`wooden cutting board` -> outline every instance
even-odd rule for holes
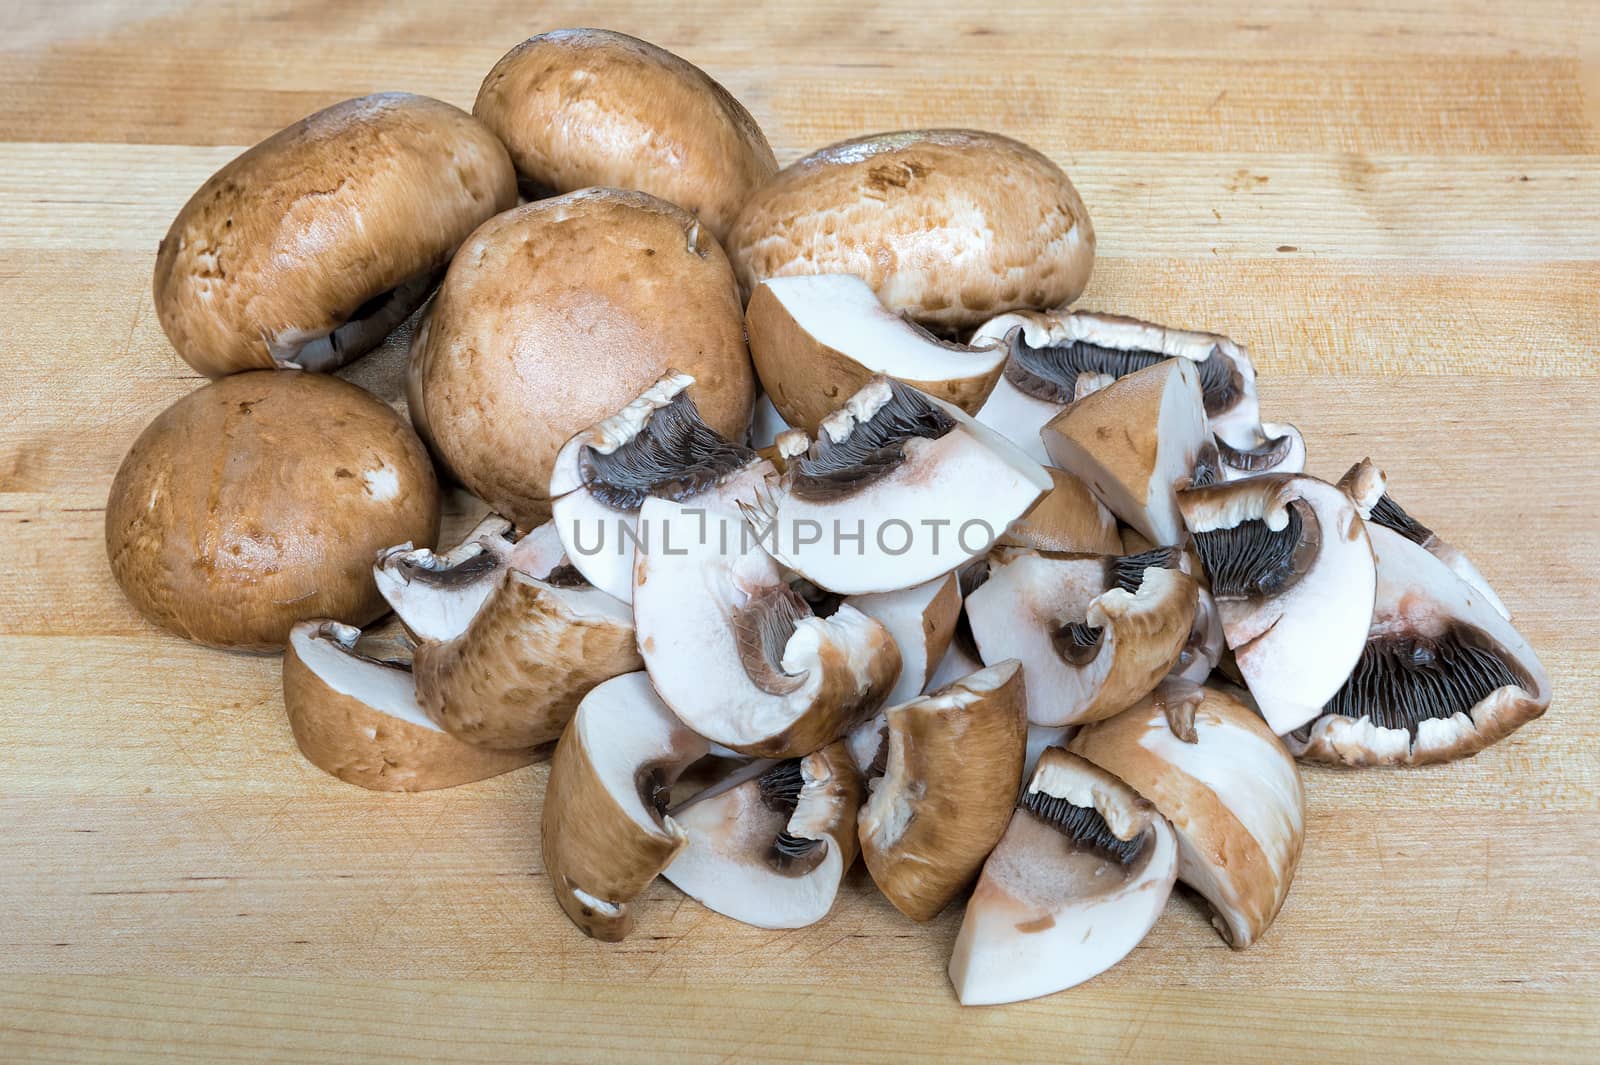
[[[545,4],[72,2],[9,0],[0,16],[0,549],[0,1061],[339,1061],[1055,1061],[1594,1060],[1600,1043],[1600,707],[1600,490],[1600,37],[1594,0],[1521,0],[1513,4],[1339,0],[1298,14],[1286,3],[1041,5],[1011,13],[948,0],[879,8],[851,0],[772,5]],[[1469,763],[1412,772],[1309,771],[1306,854],[1286,909],[1263,943],[1230,953],[1190,897],[1174,897],[1156,931],[1118,968],[1073,992],[1013,1007],[960,1011],[943,972],[960,913],[917,927],[890,910],[858,868],[831,918],[806,930],[770,933],[734,925],[659,884],[641,904],[636,935],[609,947],[575,934],[553,903],[534,846],[544,769],[434,795],[378,796],[338,783],[301,761],[283,719],[276,660],[208,652],[151,630],[118,596],[103,560],[101,507],[119,457],[148,419],[199,382],[170,349],[153,317],[148,285],[157,240],[190,191],[241,147],[338,98],[401,87],[466,105],[498,55],[529,33],[571,24],[608,26],[647,36],[705,66],[751,107],[784,160],[850,134],[921,125],[981,125],[1026,139],[1067,167],[1092,210],[1101,252],[1085,305],[1233,335],[1253,347],[1267,414],[1304,429],[1314,472],[1331,477],[1369,453],[1389,470],[1406,505],[1477,559],[1555,675],[1555,704],[1544,719]],[[393,395],[396,345],[354,373]]]

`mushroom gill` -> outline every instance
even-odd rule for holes
[[[1317,550],[1320,533],[1315,517],[1301,501],[1292,501],[1287,508],[1287,521],[1282,529],[1274,530],[1261,518],[1248,518],[1231,527],[1193,532],[1193,543],[1210,581],[1212,595],[1219,600],[1274,596],[1288,589],[1304,574]]]
[[[727,440],[705,422],[687,392],[678,392],[667,404],[654,411],[633,436],[608,453],[586,443],[578,455],[583,482],[597,499],[615,510],[636,512],[648,496],[658,496],[678,501],[700,494],[725,476],[757,459],[755,451]]]
[[[816,442],[807,454],[794,459],[793,495],[809,502],[823,503],[834,501],[887,475],[905,460],[904,444],[913,438],[939,440],[953,429],[957,422],[920,392],[893,379],[885,379],[889,396],[869,417],[857,420],[851,410],[825,418]]]
[[[1125,867],[1134,861],[1146,847],[1144,833],[1128,839],[1119,838],[1110,828],[1102,814],[1092,807],[1075,804],[1071,799],[1037,790],[1029,790],[1022,797],[1018,806],[1070,839],[1077,849],[1092,851]]]
[[[1116,379],[1177,356],[1154,350],[1112,347],[1081,340],[1063,345],[1031,346],[1026,339],[1024,330],[1018,326],[1010,334],[1011,354],[1004,371],[1007,380],[1024,393],[1049,402],[1067,404],[1076,400],[1079,375],[1103,375]],[[1192,359],[1199,374],[1206,413],[1213,416],[1232,407],[1242,395],[1243,383],[1235,363],[1218,348],[1214,347],[1204,359]]]
[[[804,783],[801,758],[793,758],[779,762],[759,777],[757,783],[760,799],[767,808],[783,816],[786,825],[796,810]],[[793,835],[785,826],[776,836],[767,860],[778,871],[800,876],[811,869],[822,857],[820,840]]]

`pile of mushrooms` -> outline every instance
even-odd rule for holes
[[[1094,230],[1074,186],[1054,162],[1005,136],[957,129],[880,134],[827,147],[780,169],[752,116],[705,72],[651,44],[608,31],[570,29],[530,38],[493,67],[471,113],[397,93],[336,103],[223,166],[182,208],[160,248],[153,287],[159,318],[179,355],[216,380],[177,402],[140,435],[115,478],[106,515],[110,565],[132,603],[157,625],[217,648],[282,653],[288,727],[308,760],[344,781],[399,792],[450,787],[546,761],[540,835],[545,874],[563,911],[587,935],[612,942],[659,918],[639,901],[657,876],[725,917],[769,929],[825,921],[859,856],[875,889],[912,922],[965,906],[948,971],[961,1003],[999,1003],[1051,994],[1096,976],[1134,950],[1184,883],[1234,949],[1260,940],[1284,905],[1303,845],[1303,766],[1416,766],[1474,755],[1546,710],[1549,678],[1480,571],[1392,498],[1384,471],[1364,460],[1335,482],[1309,475],[1300,431],[1262,418],[1250,353],[1230,338],[1072,308],[1093,268]],[[399,410],[331,374],[399,329],[412,339]],[[489,514],[457,544],[440,547],[441,480],[476,496]],[[363,631],[391,611],[389,639]]]

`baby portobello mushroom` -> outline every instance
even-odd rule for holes
[[[771,148],[751,114],[713,78],[677,55],[634,37],[602,29],[564,29],[537,35],[514,48],[493,67],[480,88],[472,113],[504,142],[531,196],[598,186],[641,190],[677,205],[699,218],[719,240],[724,238],[742,204],[778,170]]]
[[[633,929],[632,901],[669,865],[688,840],[684,831],[666,812],[671,787],[685,768],[708,753],[708,743],[678,720],[656,696],[645,673],[619,675],[597,686],[583,699],[561,737],[552,760],[543,805],[541,834],[543,863],[557,899],[569,918],[586,934],[603,941],[621,941]]]
[[[673,366],[695,379],[689,392],[705,421],[728,439],[741,439],[749,423],[755,382],[744,340],[742,308],[730,267],[717,242],[684,210],[642,193],[594,187],[506,211],[482,226],[462,245],[412,343],[407,392],[412,417],[435,451],[467,488],[525,530],[549,519],[548,489],[557,453],[574,434],[619,411]]]
[[[1120,554],[1123,550],[1118,524],[1114,515],[1100,503],[1083,480],[1054,467],[1045,467],[1052,484],[1051,489],[1021,517],[1013,521],[998,543],[1005,546],[1029,548],[1041,551],[1098,554]]]
[[[963,606],[956,574],[952,573],[922,584],[898,591],[851,596],[844,602],[884,625],[899,648],[902,664],[899,679],[885,700],[885,705],[897,705],[921,694],[932,673],[950,646]]]
[[[687,843],[661,875],[713,911],[753,926],[775,929],[804,927],[823,919],[831,910],[841,882],[857,855],[856,821],[863,794],[862,777],[843,742],[836,742],[806,757],[773,762],[761,761],[672,811],[672,817],[687,835]]]
[[[1281,736],[1316,717],[1350,674],[1360,656],[1373,613],[1376,579],[1371,541],[1350,497],[1334,486],[1306,475],[1272,474],[1192,489],[1179,493],[1179,503],[1209,583],[1235,663],[1271,729]]]
[[[1045,425],[1040,434],[1051,463],[1079,477],[1113,513],[1157,546],[1181,544],[1185,533],[1176,498],[1178,488],[1218,479],[1215,450],[1207,434],[1199,373],[1190,359],[1169,359],[1125,376],[1068,406]]]
[[[1304,839],[1304,790],[1294,759],[1256,713],[1234,696],[1219,689],[1171,680],[1121,715],[1083,727],[1069,743],[1067,749],[1118,777],[1155,806],[1177,832],[1179,878],[1200,893],[1214,910],[1212,924],[1232,947],[1241,949],[1260,939],[1281,909],[1294,877]]]
[[[439,531],[440,503],[437,482],[426,452],[405,421],[377,398],[344,380],[320,375],[260,371],[217,380],[177,400],[142,432],[122,462],[108,495],[105,523],[106,547],[113,575],[132,604],[150,621],[180,636],[215,647],[259,651],[281,650],[295,622],[333,616],[364,626],[384,612],[384,602],[372,580],[372,558],[382,547],[402,541],[431,544]]]
[[[1094,233],[1082,201],[1061,168],[1033,149],[1001,135],[971,130],[920,130],[869,136],[829,146],[786,167],[747,201],[728,237],[728,249],[746,294],[767,278],[811,274],[850,274],[863,278],[888,308],[945,333],[970,328],[1007,309],[1063,305],[1075,299],[1086,285],[1093,263]]]
[[[1101,719],[1120,712],[1153,689],[1178,663],[1193,628],[1197,599],[1196,580],[1179,570],[1177,549],[1158,549],[1144,555],[1112,557],[1055,557],[1025,550],[1002,548],[991,554],[989,578],[967,597],[966,614],[983,661],[1021,660],[1027,679],[1028,717],[1033,725],[1056,727]]]
[[[652,681],[661,698],[696,732],[734,751],[758,757],[787,758],[806,755],[839,738],[881,705],[898,678],[902,657],[889,630],[848,603],[823,618],[783,579],[778,567],[733,512],[652,497],[645,501],[638,519],[653,541],[639,551],[635,566],[633,602],[638,645]]]
[[[450,787],[498,775],[530,763],[532,753],[488,750],[459,741],[432,722],[417,703],[411,673],[402,665],[377,661],[357,651],[358,629],[331,621],[311,620],[293,626],[283,660],[283,697],[291,729],[300,750],[312,764],[344,781],[374,790],[417,791]]]
[[[197,190],[174,219],[158,251],[153,286],[158,319],[177,352],[198,371],[213,377],[246,370],[280,368],[331,371],[369,351],[425,301],[457,246],[482,222],[516,203],[515,176],[504,146],[468,114],[437,100],[400,92],[344,100],[283,130],[228,163]]]
[[[1044,751],[1005,833],[986,862],[964,916],[949,965],[950,977],[962,1005],[986,1005],[1036,998],[1075,986],[1110,968],[1134,949],[1158,920],[1174,884],[1179,860],[1173,830],[1149,803],[1109,773],[1057,747]]]
[[[1006,353],[998,341],[974,347],[941,340],[883,305],[865,280],[845,273],[769,278],[757,286],[746,310],[746,326],[756,372],[779,413],[787,422],[812,434],[841,401],[880,375],[891,377],[973,413],[982,406],[1000,374]]]
[[[1052,486],[1043,469],[998,434],[978,424],[958,408],[894,380],[878,376],[823,421],[816,442],[801,455],[788,439],[778,444],[790,456],[784,476],[745,511],[761,542],[779,561],[822,588],[845,595],[901,589],[932,580],[987,550],[997,537]]]
[[[1546,711],[1551,698],[1550,679],[1531,647],[1479,588],[1467,583],[1414,538],[1371,521],[1367,527],[1376,556],[1377,590],[1371,625],[1355,669],[1313,720],[1284,737],[1291,751],[1310,761],[1352,766],[1432,764],[1473,755]]]
[[[896,908],[918,922],[933,918],[972,880],[1004,831],[1015,803],[1024,759],[1027,732],[1026,703],[1021,663],[1009,660],[976,672],[941,690],[885,711],[888,735],[882,775],[872,780],[859,820],[860,845],[868,869],[877,886]]]
[[[637,524],[639,508],[651,494],[690,505],[699,499],[726,509],[737,500],[751,500],[773,468],[752,449],[732,443],[704,422],[687,390],[694,382],[691,376],[670,371],[618,412],[573,436],[557,454],[550,484],[553,521],[571,562],[593,585],[625,602],[631,601],[634,559],[640,536],[650,532]]]

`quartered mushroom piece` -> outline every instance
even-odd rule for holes
[[[822,919],[831,911],[841,882],[857,855],[856,821],[863,794],[862,777],[843,742],[837,742],[803,758],[757,762],[673,809],[670,814],[686,835],[687,843],[661,875],[688,895],[714,911],[747,924],[772,929],[804,927]]]
[[[1000,545],[1031,548],[1042,551],[1111,554],[1122,553],[1121,538],[1116,517],[1101,503],[1082,480],[1056,467],[1045,467],[1053,487],[1022,516],[1014,521],[999,541]]]
[[[921,694],[932,673],[949,649],[962,609],[962,601],[956,574],[950,573],[925,583],[897,591],[849,596],[844,602],[883,624],[893,638],[900,652],[901,668],[899,679],[885,700],[886,705],[897,705]]]
[[[555,748],[544,798],[541,835],[543,863],[558,901],[571,920],[588,935],[604,941],[620,941],[633,929],[632,902],[667,867],[686,843],[686,833],[666,812],[671,787],[683,770],[708,753],[708,743],[677,719],[655,694],[645,673],[639,672],[616,677],[596,687],[583,699]]]
[[[1178,842],[1178,878],[1197,890],[1216,912],[1212,923],[1232,947],[1244,948],[1261,937],[1283,906],[1298,863],[1304,836],[1304,792],[1297,766],[1287,750],[1256,713],[1232,695],[1214,687],[1170,681],[1120,715],[1082,727],[1068,744],[1068,750],[1116,776],[1153,805],[1175,830]]]
[[[556,456],[549,488],[553,521],[571,563],[595,586],[625,602],[631,600],[633,568],[637,545],[651,530],[638,524],[638,512],[647,497],[654,495],[680,502],[702,500],[728,507],[734,499],[751,499],[773,468],[751,449],[732,443],[704,422],[686,390],[695,382],[691,376],[670,371],[620,411],[571,437]]]
[[[1316,717],[1350,674],[1360,656],[1373,610],[1376,580],[1371,541],[1350,497],[1332,485],[1305,475],[1272,474],[1187,490],[1177,496],[1220,615],[1228,648],[1269,726],[1281,736]]]
[[[1178,850],[1172,828],[1152,806],[1111,774],[1057,747],[1044,751],[1003,837],[987,860],[967,908],[949,964],[950,977],[962,1005],[996,1004],[1040,997],[1080,984],[1122,960],[1145,937],[1164,909],[1177,875]]]
[[[983,552],[1052,485],[1044,470],[1003,437],[978,424],[958,408],[891,379],[878,376],[822,422],[820,434],[808,452],[790,459],[786,473],[745,512],[763,544],[778,560],[818,586],[844,595],[889,591],[925,583]]]

